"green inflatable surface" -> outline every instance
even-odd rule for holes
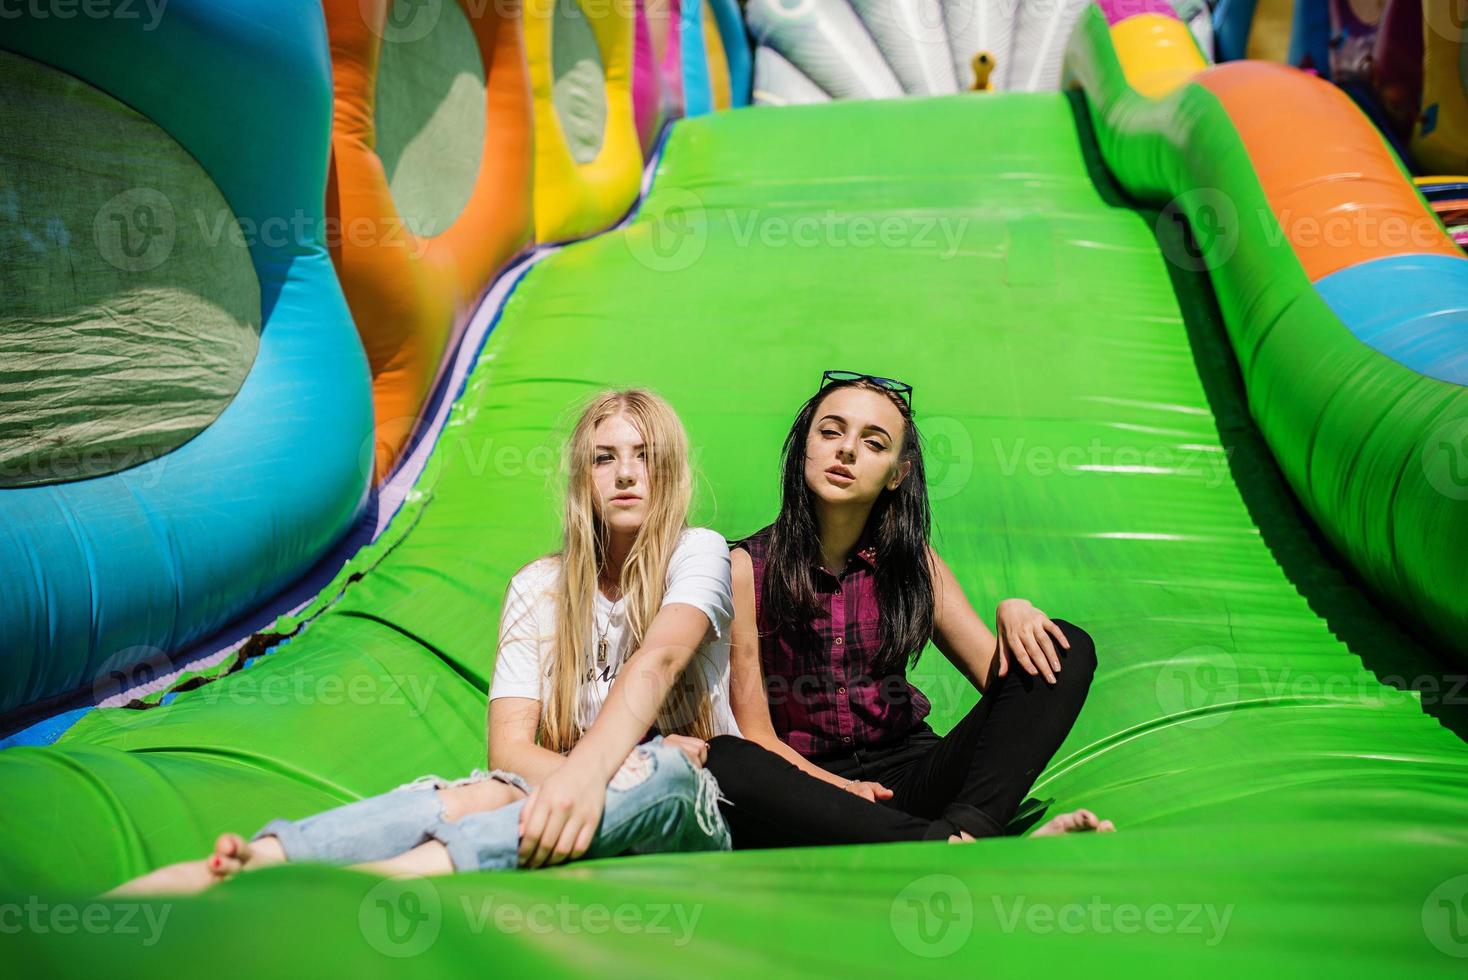
[[[643,209],[627,228],[562,249],[535,266],[512,294],[414,498],[310,624],[255,664],[148,711],[92,711],[54,747],[0,753],[0,901],[44,924],[10,936],[0,920],[5,959],[74,974],[155,975],[155,970],[400,977],[460,970],[495,976],[900,976],[929,971],[976,976],[1462,976],[1468,951],[1467,691],[1367,596],[1307,522],[1254,424],[1207,278],[1166,260],[1180,228],[1128,204],[1107,177],[1078,97],[1044,93],[755,109],[677,123]],[[703,478],[696,520],[735,538],[772,519],[780,438],[824,367],[873,371],[910,381],[928,444],[938,547],[987,621],[1000,598],[1022,596],[1093,634],[1101,666],[1079,722],[1031,794],[1052,812],[1084,806],[1117,823],[1117,834],[617,859],[551,869],[396,882],[330,867],[288,866],[244,875],[201,896],[134,905],[88,897],[152,867],[204,854],[214,838],[384,791],[427,772],[457,776],[485,763],[484,717],[499,602],[514,570],[555,545],[555,448],[573,403],[601,385],[650,384],[685,417]],[[931,649],[915,673],[945,731],[975,700],[956,673]]]

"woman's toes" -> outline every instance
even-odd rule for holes
[[[216,840],[213,852],[206,863],[211,874],[222,877],[226,877],[240,871],[249,858],[249,848],[238,834],[226,833],[219,836]]]
[[[211,875],[221,878],[226,878],[239,871],[239,863],[231,859],[224,858],[217,854],[213,854],[206,860],[205,865]]]
[[[1099,820],[1093,812],[1085,809],[1079,809],[1075,811],[1058,815],[1045,823],[1029,836],[1055,836],[1071,833],[1082,833],[1115,829],[1111,822]]]

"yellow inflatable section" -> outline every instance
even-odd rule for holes
[[[1468,98],[1459,62],[1467,40],[1465,24],[1440,14],[1428,16],[1424,38],[1422,109],[1413,125],[1411,153],[1420,168],[1427,173],[1450,174],[1468,171]]]
[[[1207,63],[1187,25],[1176,17],[1147,13],[1132,16],[1112,26],[1111,35],[1127,81],[1138,93],[1149,98],[1161,98],[1206,67]]]
[[[534,213],[536,239],[544,243],[583,237],[611,226],[631,206],[639,189],[642,161],[634,115],[631,86],[634,31],[631,5],[595,3],[589,10],[586,0],[526,0],[524,34],[532,90],[535,140]]]

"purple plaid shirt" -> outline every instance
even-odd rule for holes
[[[803,645],[790,629],[776,630],[767,619],[762,594],[771,525],[729,547],[746,549],[752,559],[760,653],[773,725],[779,737],[806,758],[841,753],[899,739],[922,721],[931,708],[925,696],[907,681],[904,670],[873,678],[871,669],[879,648],[879,609],[875,584],[875,547],[868,532],[864,532],[840,577],[817,565],[814,583],[823,608],[812,623],[820,648],[802,653]]]

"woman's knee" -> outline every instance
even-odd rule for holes
[[[1097,667],[1097,654],[1094,640],[1086,630],[1066,620],[1054,618],[1053,622],[1060,627],[1069,642],[1069,648],[1057,646],[1057,654],[1061,657],[1062,675],[1069,674],[1073,677],[1083,676],[1088,682],[1093,677]]]
[[[697,772],[692,762],[680,748],[664,743],[639,746],[612,782],[611,788],[628,790],[651,784],[661,793],[669,796],[693,798],[696,794],[698,786]]]
[[[726,796],[733,797],[742,795],[750,781],[757,778],[757,773],[769,770],[761,768],[758,756],[769,751],[745,738],[729,735],[719,735],[709,740],[705,766],[716,777]]]
[[[450,785],[436,791],[442,803],[442,821],[453,821],[469,813],[491,810],[508,805],[518,799],[523,799],[526,795],[514,787],[496,780],[487,779],[456,786]]]

